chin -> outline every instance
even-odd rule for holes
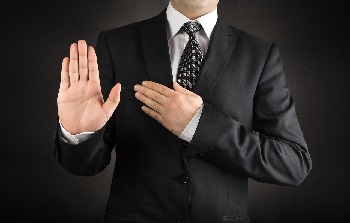
[[[208,7],[214,4],[217,4],[218,1],[214,0],[182,0],[184,4],[188,7],[190,7],[194,9],[200,9]]]

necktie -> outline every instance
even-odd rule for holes
[[[182,54],[179,65],[177,76],[177,83],[186,89],[191,90],[195,84],[197,77],[198,79],[200,69],[203,61],[203,53],[195,36],[195,33],[201,30],[202,26],[197,22],[189,21],[184,24],[180,29],[185,32],[189,35],[189,40]]]

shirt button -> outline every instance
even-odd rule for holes
[[[189,181],[189,177],[186,175],[181,175],[179,178],[179,182],[183,184],[185,184]]]

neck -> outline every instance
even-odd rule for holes
[[[202,16],[211,12],[216,9],[217,6],[215,5],[211,5],[205,6],[198,4],[190,4],[192,3],[184,4],[180,4],[176,1],[171,1],[172,6],[178,11],[184,15],[191,20],[194,20]]]

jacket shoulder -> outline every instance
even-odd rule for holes
[[[270,41],[269,41],[245,31],[234,26],[233,26],[222,19],[220,19],[220,24],[221,22],[222,27],[226,27],[223,29],[229,30],[229,32],[236,36],[237,40],[236,44],[243,46],[248,49],[262,50],[266,51],[267,50],[269,51],[273,45],[275,45],[276,44]]]
[[[156,20],[160,19],[161,14],[158,14],[158,15],[139,21],[135,22],[108,30],[102,31],[105,35],[105,36],[110,37],[123,36],[130,37],[136,33],[138,33],[141,28],[151,24],[155,22]]]

